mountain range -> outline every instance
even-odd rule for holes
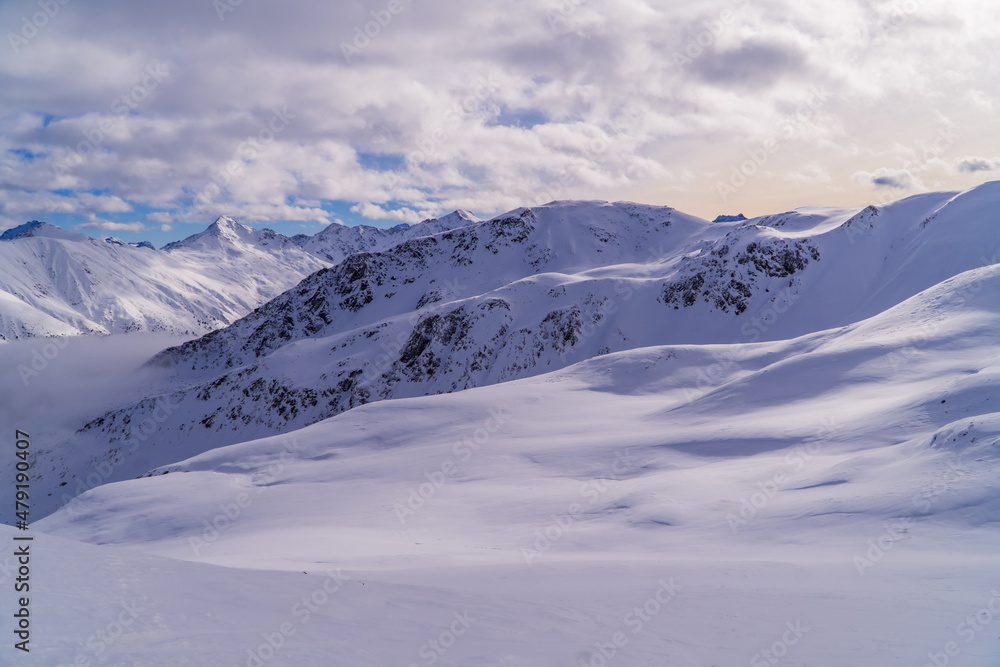
[[[59,448],[52,450],[51,479],[82,489],[75,472],[111,460],[115,467],[111,480],[139,476],[148,470],[217,447],[300,428],[369,402],[460,391],[543,374],[612,353],[663,345],[731,345],[788,339],[863,321],[963,272],[990,264],[1000,244],[993,217],[1000,206],[1000,183],[989,183],[969,191],[919,195],[883,206],[854,209],[805,208],[777,215],[712,223],[669,208],[618,202],[558,202],[518,210],[481,222],[462,212],[395,232],[331,228],[304,242],[227,223],[167,248],[166,252],[218,256],[234,246],[280,253],[299,247],[368,248],[320,270],[229,325],[157,354],[148,364],[171,374],[159,393],[114,408],[82,425],[73,440],[89,443],[71,455]],[[156,434],[135,457],[127,454],[149,420],[156,420]]]
[[[441,219],[387,229],[362,226],[350,227],[335,223],[313,236],[287,237],[268,229],[254,229],[222,216],[204,231],[158,250],[148,243],[127,244],[113,238],[98,239],[35,220],[0,234],[0,341],[35,337],[148,332],[200,335],[229,324],[317,270],[338,262],[353,252],[377,250],[416,236],[437,232],[473,220],[465,211]]]
[[[713,223],[664,207],[602,202],[553,202],[478,221],[459,214],[427,234],[400,229],[385,246],[360,233],[347,251],[227,325],[141,358],[142,386],[121,368],[125,384],[62,440],[36,441],[32,487],[39,575],[34,613],[59,632],[38,647],[42,664],[72,664],[82,658],[135,664],[264,665],[529,665],[937,664],[993,665],[998,645],[987,621],[1000,598],[994,587],[1000,513],[1000,342],[1000,265],[997,261],[1000,183],[988,183],[969,191],[922,194],[883,205],[848,209],[808,208],[745,220],[728,215]],[[191,242],[207,255],[224,253],[235,241],[213,234]],[[60,352],[69,359],[128,338],[110,335]],[[109,642],[108,623],[131,618],[128,632]],[[273,241],[272,249],[300,247],[294,239]],[[0,556],[0,579],[16,570]]]

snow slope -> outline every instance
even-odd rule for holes
[[[849,324],[883,311],[948,278],[991,262],[997,243],[992,217],[1000,204],[1000,185],[988,184],[967,192],[918,195],[883,207],[858,210],[807,209],[743,222],[711,224],[667,208],[593,202],[557,202],[406,242],[382,252],[358,254],[316,274],[229,327],[159,354],[153,362],[175,370],[176,379],[167,392],[113,410],[89,422],[75,438],[104,445],[84,448],[96,461],[116,461],[116,480],[138,475],[147,469],[218,446],[298,428],[369,402],[463,390],[542,374],[609,353],[666,344],[739,343],[782,339]],[[157,423],[157,442],[133,463],[119,457],[148,419]],[[71,484],[75,465],[56,457],[50,463]]]
[[[99,628],[124,599],[147,596],[150,609],[106,658],[148,664],[253,665],[251,654],[285,622],[292,624],[271,664],[320,665],[866,665],[951,663],[972,667],[993,665],[1000,650],[992,609],[1000,605],[994,568],[1000,515],[1000,364],[1000,264],[961,273],[867,320],[786,340],[748,344],[652,346],[603,355],[549,374],[454,393],[371,403],[296,431],[208,451],[134,479],[92,489],[38,524],[40,552],[69,554],[44,586],[38,616],[60,633],[46,648],[49,664],[72,660],[96,622],[73,611],[72,601],[91,594]],[[302,625],[293,606],[339,567],[349,580]],[[80,581],[68,569],[90,567],[96,581]]]
[[[34,220],[0,234],[0,341],[35,337],[144,332],[200,335],[233,322],[312,273],[366,245],[357,240],[375,234],[379,238],[369,247],[383,249],[402,241],[474,221],[468,213],[458,212],[440,219],[391,230],[346,227],[336,223],[316,235],[289,238],[268,229],[256,230],[222,216],[204,231],[158,250],[147,244],[126,244],[112,238],[100,240]]]
[[[401,242],[457,228],[478,222],[477,218],[467,211],[459,210],[440,218],[426,220],[416,225],[400,225],[387,229],[361,225],[349,227],[341,224],[332,224],[312,237],[295,237],[305,250],[333,264],[338,263],[350,255],[362,252],[376,252],[385,250]]]
[[[227,324],[325,264],[297,247],[274,247],[257,232],[222,217],[197,237],[202,247],[198,248],[192,243],[166,251],[99,240],[40,223],[0,241],[0,295],[11,307],[3,309],[0,336],[7,340],[36,336],[120,333],[142,331],[157,331],[198,335]]]

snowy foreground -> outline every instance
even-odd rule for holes
[[[722,346],[648,348],[600,357],[552,374],[453,394],[373,403],[286,435],[213,450],[144,478],[98,487],[36,525],[35,647],[28,662],[4,647],[4,664],[251,665],[924,665],[993,665],[1000,650],[998,547],[1000,414],[993,414],[1000,374],[1000,266],[965,273],[864,323],[783,342]]]
[[[542,359],[516,378],[498,377],[489,363],[459,391],[435,382],[473,347],[429,335],[420,352],[446,361],[398,390],[309,425],[236,424],[196,421],[202,406],[228,405],[245,388],[214,379],[228,360],[251,380],[283,378],[307,388],[336,365],[375,363],[337,337],[351,333],[304,325],[287,345],[269,337],[259,363],[245,340],[272,326],[271,313],[305,320],[312,293],[301,286],[221,332],[170,353],[187,364],[192,348],[206,368],[138,367],[178,339],[121,336],[72,340],[23,385],[16,368],[49,343],[26,341],[0,348],[0,410],[5,425],[31,431],[43,485],[31,529],[31,653],[12,649],[16,559],[5,545],[0,567],[5,639],[0,644],[0,665],[390,666],[601,667],[606,665],[727,667],[736,665],[996,667],[1000,638],[1000,264],[980,259],[996,252],[996,185],[960,199],[953,193],[905,200],[877,212],[798,213],[773,223],[719,228],[713,241],[691,241],[703,224],[678,218],[671,233],[686,234],[674,263],[632,264],[615,254],[611,280],[636,281],[635,298],[617,314],[577,330],[563,351],[532,322],[564,294],[545,283],[585,284],[569,263],[543,278],[478,287],[470,301],[503,298],[515,306],[527,345],[516,346],[484,325],[468,334],[498,359]],[[390,272],[400,291],[353,310],[329,310],[361,331],[379,320],[398,328],[425,286]],[[794,267],[799,283],[775,272],[749,249],[731,260],[714,246],[788,247],[798,234],[821,256]],[[88,420],[117,407],[116,429],[131,428],[136,454],[104,469],[109,441],[94,443],[74,432]],[[167,395],[185,381],[196,388],[161,430],[135,436],[147,418],[141,397]],[[743,279],[750,295],[739,308],[710,309],[728,271],[749,270],[757,261],[766,268]],[[659,330],[675,316],[703,325],[696,337],[723,321],[728,342],[708,345],[682,341],[688,329]],[[655,299],[665,283],[717,290],[674,305]],[[748,339],[739,329],[768,308],[767,334]],[[467,230],[437,237],[449,262]],[[774,301],[779,282],[800,290],[792,303]],[[589,291],[604,289],[601,270],[586,267]],[[952,249],[941,249],[946,229],[964,230]],[[7,546],[24,532],[0,525]],[[695,284],[670,271],[709,276]],[[340,275],[344,265],[302,283]],[[642,275],[657,275],[643,298]],[[858,228],[879,242],[848,237]],[[390,266],[393,252],[370,260]],[[847,285],[852,266],[867,267]]]

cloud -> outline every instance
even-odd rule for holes
[[[157,223],[169,224],[169,223],[173,222],[173,217],[170,213],[164,212],[153,212],[146,215],[146,219],[152,222]]]
[[[828,170],[818,164],[813,163],[804,165],[799,169],[787,172],[782,178],[784,181],[799,185],[816,184],[824,184],[832,182],[833,179]]]
[[[994,108],[994,102],[992,98],[984,92],[979,90],[972,89],[967,92],[965,98],[970,104],[984,113],[991,113]]]
[[[956,161],[955,168],[960,172],[969,173],[984,172],[988,172],[1000,170],[1000,158],[965,157]]]
[[[903,190],[909,190],[919,186],[920,184],[916,177],[907,170],[903,169],[880,168],[872,172],[858,171],[851,178],[856,182],[877,187],[885,187]]]
[[[966,109],[988,110],[1000,93],[1000,77],[990,59],[1000,16],[985,3],[923,4],[898,16],[869,0],[795,4],[780,0],[712,0],[683,4],[645,0],[525,3],[519,0],[411,2],[370,40],[354,42],[386,0],[327,3],[239,3],[221,19],[206,0],[148,3],[108,0],[100,3],[68,3],[18,52],[0,57],[0,217],[18,220],[53,213],[107,213],[154,209],[165,216],[154,223],[206,222],[223,213],[254,221],[330,222],[333,202],[372,220],[409,221],[463,207],[484,214],[555,198],[630,198],[644,192],[659,202],[715,210],[714,181],[702,175],[738,165],[757,141],[776,136],[782,145],[764,172],[740,191],[772,200],[783,173],[805,175],[796,185],[810,188],[808,164],[821,164],[835,182],[848,182],[858,167],[843,158],[861,155],[888,165],[893,145],[916,145],[933,137],[934,111],[962,120],[959,151],[1000,154],[992,116]],[[797,121],[811,85],[829,92],[821,110]],[[0,26],[19,26],[26,4],[0,2]],[[781,195],[800,205],[802,197],[789,189]],[[343,44],[359,51],[345,59]]]
[[[706,81],[730,87],[735,86],[757,88],[768,86],[792,74],[799,74],[804,68],[805,54],[794,46],[760,42],[753,39],[736,48],[723,51],[710,51],[692,62],[691,70]]]
[[[83,229],[89,229],[120,232],[122,231],[131,232],[141,232],[147,229],[145,225],[139,222],[131,223],[120,223],[99,219],[95,219],[90,222],[79,224],[76,228]]]
[[[405,207],[400,209],[392,210],[385,209],[375,204],[367,203],[362,203],[351,208],[352,212],[358,213],[366,218],[374,220],[390,220],[410,223],[414,224],[433,216],[429,211],[417,212]]]

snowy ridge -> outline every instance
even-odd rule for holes
[[[386,229],[362,225],[352,227],[336,224],[331,225],[322,231],[311,237],[297,238],[303,248],[329,262],[335,264],[356,253],[383,251],[398,243],[476,223],[478,219],[467,211],[459,210],[440,218],[426,220],[416,225],[402,225]]]
[[[112,238],[101,240],[36,221],[6,231],[0,238],[0,298],[8,305],[0,311],[0,341],[32,337],[162,331],[196,336],[229,324],[329,263],[328,257],[341,258],[355,249],[350,240],[328,232],[347,229],[338,224],[312,237],[291,239],[268,229],[256,230],[223,216],[202,232],[157,251],[149,243],[127,244]],[[468,214],[456,214],[387,233],[377,246],[384,248],[405,239],[467,222]]]
[[[205,439],[216,446],[299,428],[372,401],[459,391],[542,374],[609,353],[667,344],[742,343],[789,338],[858,321],[870,310],[881,312],[953,275],[983,265],[984,242],[969,243],[946,263],[938,257],[942,237],[978,234],[992,242],[980,220],[995,210],[996,189],[986,186],[969,192],[920,196],[885,206],[851,211],[811,209],[744,222],[711,224],[669,209],[621,203],[563,202],[517,211],[449,232],[415,239],[380,253],[361,253],[319,272],[231,326],[159,354],[152,363],[173,369],[177,378],[168,392],[109,412],[89,422],[76,437],[98,443],[91,465],[113,456],[120,479],[204,450]],[[133,463],[116,459],[144,420],[157,419],[157,437]],[[52,461],[61,474],[74,475],[69,462]],[[932,214],[942,223],[936,228],[922,224]]]
[[[446,655],[451,664],[537,665],[587,664],[619,629],[631,640],[615,649],[620,664],[744,664],[785,635],[791,664],[920,664],[956,637],[956,624],[992,602],[1000,495],[1000,440],[996,328],[1000,327],[1000,265],[962,273],[878,315],[844,328],[756,345],[647,347],[598,357],[550,374],[457,393],[372,403],[293,432],[220,448],[151,471],[147,477],[100,486],[38,524],[47,548],[108,577],[98,543],[128,576],[121,588],[153,611],[110,653],[125,661],[160,643],[164,624],[198,648],[206,665],[247,664],[247,651],[287,618],[290,605],[320,585],[325,570],[341,574],[347,585],[282,647],[281,658],[301,665],[410,664],[423,646],[465,610],[476,624]],[[68,644],[44,649],[69,660],[94,623],[72,620],[64,603],[58,613]],[[61,601],[88,588],[85,579],[54,568],[44,594]],[[996,639],[984,633],[962,647],[965,664],[987,667],[995,659]],[[172,606],[167,581],[212,612],[196,618]],[[629,611],[651,598],[660,601],[645,617]],[[249,619],[254,632],[226,621],[234,616]],[[349,641],[323,642],[317,627]],[[203,581],[216,595],[205,595],[187,581]]]

